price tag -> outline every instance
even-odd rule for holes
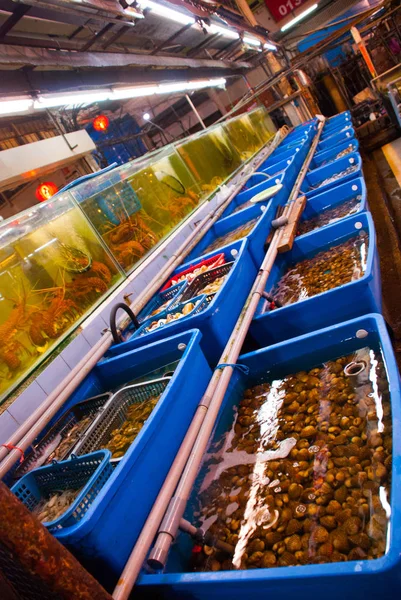
[[[287,17],[296,9],[306,2],[306,0],[265,0],[265,3],[273,18],[278,22]]]

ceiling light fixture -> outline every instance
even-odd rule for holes
[[[35,100],[28,98],[23,98],[12,100],[0,101],[0,115],[10,115],[16,113],[28,111],[33,108],[39,110],[48,108],[69,107],[82,104],[83,105],[109,100],[124,100],[145,97],[157,94],[163,94],[184,92],[211,87],[219,87],[224,88],[226,84],[226,79],[222,78],[214,78],[216,79],[198,80],[169,83],[151,86],[133,87],[116,89],[108,91],[82,91],[78,93],[72,93],[64,95],[44,95]]]
[[[155,3],[151,0],[137,0],[138,5],[143,9],[148,9],[152,12],[160,16],[184,25],[193,24],[195,23],[195,19],[185,14],[166,7],[163,5]]]
[[[210,26],[206,26],[206,29],[207,27],[209,33],[214,34],[218,34],[231,39],[239,39],[240,35],[235,31],[224,27],[218,26],[220,25],[211,24]]]
[[[270,42],[265,42],[263,46],[264,49],[273,51],[277,51],[277,46]]]
[[[74,94],[41,96],[34,103],[34,108],[37,109],[49,108],[65,106],[72,106],[82,104],[91,104],[91,103],[104,101],[109,99],[111,95],[110,91],[105,92],[95,91],[97,92],[88,91]]]
[[[246,44],[253,46],[260,46],[261,44],[261,43],[259,39],[247,36],[245,36],[243,37],[243,42]]]
[[[22,112],[28,111],[33,105],[32,99],[29,98],[25,99],[20,99],[4,101],[0,101],[0,115],[12,114]]]
[[[311,13],[317,9],[318,5],[319,4],[314,4],[301,13],[293,19],[284,25],[281,29],[282,32],[286,31],[297,23],[302,20]]]
[[[150,96],[158,93],[159,86],[147,86],[143,87],[136,87],[128,88],[114,89],[111,94],[110,98],[116,100],[120,100],[134,98]]]
[[[146,112],[146,113],[143,114],[143,118],[145,121],[149,121],[150,119],[150,114]]]

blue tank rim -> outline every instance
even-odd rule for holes
[[[393,475],[391,491],[391,514],[388,534],[390,541],[389,549],[383,557],[375,559],[290,567],[274,567],[267,569],[256,569],[232,571],[154,574],[142,574],[136,584],[143,589],[158,586],[170,586],[179,594],[181,584],[186,591],[191,583],[202,589],[206,586],[220,584],[230,584],[230,586],[259,582],[264,583],[283,581],[314,581],[319,585],[318,579],[332,578],[331,584],[335,584],[335,578],[381,575],[399,566],[401,562],[401,549],[396,547],[396,537],[401,525],[401,506],[396,497],[401,489],[401,482],[396,482]],[[238,362],[246,365],[248,360],[273,351],[290,343],[304,344],[308,348],[312,338],[318,336],[328,336],[334,330],[346,329],[355,326],[356,330],[361,329],[369,320],[372,324],[371,332],[378,337],[386,369],[390,392],[393,424],[401,422],[401,388],[398,368],[384,319],[380,314],[372,313],[360,317],[261,349],[240,356]],[[393,434],[393,456],[392,475],[401,473],[401,437]]]
[[[305,240],[310,239],[315,235],[319,234],[324,229],[326,233],[335,233],[335,228],[340,228],[346,222],[351,227],[352,222],[362,221],[363,228],[354,231],[356,235],[363,230],[367,230],[369,238],[368,253],[365,272],[363,276],[356,280],[354,280],[332,289],[298,301],[294,303],[275,309],[273,313],[278,313],[282,314],[288,308],[308,302],[313,299],[322,297],[325,293],[329,299],[329,295],[339,289],[349,288],[358,284],[370,282],[373,278],[373,264],[375,255],[376,243],[376,234],[372,217],[369,211],[365,211],[352,215],[346,219],[341,220],[325,227],[316,230],[295,239],[295,243],[299,242],[301,243]],[[260,319],[265,318],[269,313],[262,313],[254,317],[253,322],[257,322]],[[374,243],[370,243],[372,239]],[[363,222],[365,220],[365,227]]]

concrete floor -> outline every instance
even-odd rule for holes
[[[375,223],[381,271],[384,311],[384,315],[392,333],[394,349],[396,353],[398,364],[401,371],[401,138],[379,150],[377,150],[364,158],[364,173],[367,186],[369,206]]]

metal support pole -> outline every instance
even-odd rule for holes
[[[203,129],[206,129],[206,126],[197,110],[195,106],[188,95],[187,93],[185,96],[192,109],[196,116]]]

